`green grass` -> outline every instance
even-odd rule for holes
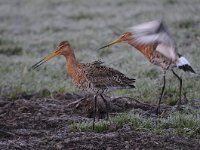
[[[48,89],[51,92],[56,91],[64,93],[65,91],[74,92],[75,88],[72,83],[65,71],[65,66],[61,64],[60,67],[64,69],[56,72],[54,72],[55,66],[53,68],[44,65],[44,66],[36,70],[32,70],[31,67],[33,64],[31,59],[19,59],[19,57],[13,56],[10,58],[16,61],[14,64],[9,63],[1,66],[0,67],[0,71],[2,74],[0,79],[1,81],[1,88],[0,86],[1,95],[5,95],[9,97],[15,97],[19,94],[24,93],[22,92],[29,93],[33,93],[38,92],[44,89]],[[5,57],[0,57],[2,62],[4,61]],[[41,70],[46,70],[42,73]],[[60,79],[59,81],[56,79]]]
[[[188,29],[193,28],[200,23],[198,22],[200,21],[193,20],[192,18],[188,18],[188,19],[181,20],[175,23],[175,26],[179,28],[183,28]]]
[[[199,137],[200,135],[200,115],[198,111],[197,114],[193,114],[179,113],[175,113],[171,114],[168,118],[164,119],[160,119],[161,123],[159,124],[159,128],[162,129],[173,129],[174,134],[187,136],[190,137]]]
[[[139,129],[151,129],[153,128],[153,124],[151,123],[149,119],[147,119],[143,118],[140,114],[135,114],[125,113],[123,114],[112,118],[108,121],[102,120],[95,123],[95,132],[101,132],[111,130],[115,130],[122,127],[125,124],[127,124],[134,128]],[[92,122],[80,122],[78,123],[73,123],[71,126],[71,130],[78,131],[92,131]]]
[[[141,115],[137,113],[125,113],[109,119],[109,121],[101,120],[95,123],[95,132],[99,132],[114,131],[118,129],[123,127],[124,125],[128,125],[132,128],[139,130],[147,130],[156,133],[160,134],[160,133],[164,134],[168,134],[177,135],[191,137],[200,137],[200,112],[187,113],[181,112],[175,112],[177,113],[172,113],[166,118],[156,118],[158,119],[150,118],[145,118]],[[84,121],[85,122],[75,122],[70,125],[72,131],[80,131],[78,132],[87,131],[92,131],[92,122],[88,122]]]
[[[161,1],[152,0],[148,1],[143,0],[139,1],[123,1],[119,0],[110,2],[106,0],[98,1],[87,0],[79,1],[66,1],[60,0],[56,1],[52,0],[43,1],[35,0],[24,3],[20,2],[16,7],[14,2],[8,2],[13,9],[13,13],[7,10],[0,23],[0,30],[2,34],[0,41],[0,95],[16,95],[21,92],[33,93],[47,88],[49,91],[72,92],[77,91],[66,72],[65,63],[65,59],[60,56],[48,62],[33,72],[30,68],[31,66],[53,50],[58,43],[63,40],[69,40],[72,45],[75,49],[77,59],[82,62],[91,62],[100,59],[105,62],[105,65],[115,68],[124,73],[130,77],[136,78],[136,89],[117,91],[110,94],[122,95],[126,95],[138,98],[145,102],[154,103],[158,100],[159,95],[162,84],[162,75],[159,68],[150,64],[138,51],[125,44],[115,46],[99,51],[95,50],[116,37],[116,32],[119,34],[124,31],[131,25],[154,19],[163,18],[169,26],[172,33],[177,43],[180,53],[184,54],[188,59],[196,71],[200,71],[198,63],[200,53],[199,44],[199,35],[200,17],[196,14],[200,13],[198,7],[200,1],[192,0],[189,4],[187,0],[175,1],[171,0]],[[200,79],[199,75],[195,75],[178,71],[179,75],[183,76],[183,92],[186,92],[189,100],[200,99],[199,91],[200,87],[197,81]],[[178,82],[171,73],[167,73],[167,77],[166,94],[163,102],[169,104],[177,101]],[[177,10],[177,6],[181,8]]]
[[[9,56],[14,55],[22,55],[23,50],[22,47],[18,46],[20,45],[18,44],[17,43],[10,40],[5,39],[1,39],[0,37],[0,54],[3,55]]]

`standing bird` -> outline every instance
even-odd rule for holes
[[[43,59],[31,67],[34,69],[38,67],[55,56],[62,55],[66,58],[67,66],[66,64],[68,74],[69,74],[73,81],[76,86],[80,89],[89,93],[94,94],[94,108],[93,113],[94,111],[93,118],[93,131],[94,129],[94,124],[95,120],[96,110],[97,97],[100,96],[103,100],[105,104],[106,108],[107,118],[108,120],[108,105],[106,100],[103,95],[104,92],[109,91],[115,89],[134,88],[135,86],[133,85],[135,81],[135,79],[131,79],[127,77],[122,73],[115,69],[104,66],[101,66],[102,62],[95,61],[94,63],[87,63],[85,64],[77,62],[76,58],[75,57],[74,50],[70,45],[68,41],[62,41],[53,52],[48,55]]]
[[[179,96],[179,100],[177,101],[178,107],[179,110],[181,103],[182,83],[182,79],[174,72],[173,68],[176,67],[185,71],[189,71],[193,73],[195,73],[195,72],[186,58],[179,54],[177,50],[176,45],[169,32],[165,24],[161,21],[152,21],[150,22],[142,23],[142,24],[135,26],[131,27],[129,32],[126,32],[121,35],[116,39],[107,45],[100,48],[101,49],[108,47],[114,44],[122,42],[126,42],[141,52],[146,58],[152,64],[160,66],[163,70],[163,79],[164,81],[159,101],[156,109],[156,113],[158,114],[160,110],[160,104],[163,97],[164,92],[165,88],[165,78],[166,72],[167,70],[171,70],[172,72],[180,82]]]

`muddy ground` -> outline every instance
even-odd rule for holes
[[[124,125],[120,128],[114,131],[107,131],[103,133],[87,132],[73,132],[69,126],[73,121],[88,120],[88,121],[93,119],[88,117],[90,113],[90,108],[86,109],[82,107],[84,105],[79,106],[76,110],[68,106],[69,103],[81,98],[81,95],[71,94],[55,94],[45,98],[40,97],[40,94],[32,95],[23,94],[18,96],[14,102],[4,97],[1,97],[0,102],[0,149],[5,150],[15,149],[19,150],[30,149],[68,149],[72,150],[77,149],[104,149],[108,150],[125,149],[200,149],[200,140],[185,137],[171,136],[165,136],[160,134],[156,134],[151,132],[138,130],[130,128],[128,125]],[[120,112],[128,110],[134,107],[134,108],[148,113],[150,110],[146,110],[148,105],[136,102],[131,102],[126,98],[117,98],[110,101],[112,113],[117,111]]]
[[[54,94],[48,97],[44,96],[48,91],[31,95],[23,94],[17,94],[22,92],[31,93],[47,88],[52,91],[69,92],[74,92],[71,80],[65,70],[63,58],[56,58],[43,66],[38,70],[30,71],[31,66],[53,50],[58,43],[64,40],[70,41],[75,49],[77,58],[81,62],[86,63],[92,62],[99,59],[105,62],[106,66],[112,67],[124,73],[128,76],[136,78],[136,89],[127,93],[133,97],[138,97],[141,101],[155,104],[160,92],[160,72],[156,70],[154,66],[147,62],[142,55],[130,46],[124,44],[101,51],[97,51],[98,48],[115,38],[129,27],[146,21],[155,20],[163,18],[166,22],[176,41],[179,52],[187,58],[198,75],[194,75],[179,72],[183,77],[183,91],[187,91],[189,100],[197,100],[199,104],[200,97],[199,93],[200,89],[199,82],[199,63],[200,49],[199,49],[200,37],[200,0],[164,0],[160,1],[156,0],[78,0],[0,0],[0,31],[1,35],[0,40],[0,150],[15,149],[19,150],[40,149],[108,149],[106,150],[126,149],[200,149],[200,143],[199,139],[166,135],[155,133],[145,130],[134,129],[125,124],[121,127],[101,133],[91,132],[76,132],[70,129],[70,125],[74,122],[85,120],[92,123],[92,100],[87,100],[75,110],[71,107],[67,107],[69,103],[79,99],[82,96],[75,94]],[[129,98],[113,98],[110,103],[112,103],[110,116],[125,111],[135,111],[147,117],[157,117],[152,112],[154,106],[141,103]],[[173,77],[168,74],[167,84],[172,83],[166,88],[166,92],[163,103],[169,105],[168,101],[176,100],[178,85],[178,81]],[[99,107],[99,117],[102,118],[106,115],[104,107]],[[167,106],[162,109],[171,111],[171,107]],[[1,96],[3,95],[10,95],[12,99]],[[117,95],[127,95],[122,92]]]

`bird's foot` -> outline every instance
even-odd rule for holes
[[[154,112],[157,116],[161,114],[160,107],[158,106],[154,109],[153,113]]]
[[[82,101],[86,99],[86,97],[79,99],[75,101],[68,104],[67,107],[72,107],[77,109],[80,105],[82,102]]]
[[[155,114],[158,118],[162,118],[166,115],[166,111],[164,110],[161,111],[159,107],[156,107],[156,109],[154,109],[153,113],[155,113]]]
[[[177,111],[181,111],[183,109],[182,106],[181,100],[178,100],[176,104],[177,107],[176,108]]]
[[[175,109],[177,111],[182,111],[184,108],[184,106],[182,105],[177,105]]]

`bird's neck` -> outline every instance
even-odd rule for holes
[[[134,47],[139,51],[146,57],[147,57],[149,60],[152,55],[154,50],[154,44],[147,44],[149,45],[141,44],[137,43],[134,39],[130,40],[129,39],[128,44],[129,44]]]
[[[73,78],[76,74],[77,63],[74,52],[72,50],[72,52],[68,54],[64,54],[65,58],[66,58],[67,64],[66,65],[68,74]]]

